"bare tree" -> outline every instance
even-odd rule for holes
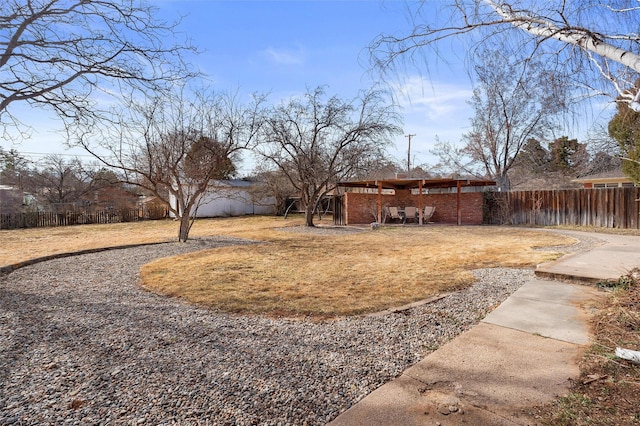
[[[314,212],[323,196],[333,189],[338,181],[345,180],[355,176],[373,158],[382,156],[383,150],[390,141],[390,137],[401,130],[397,125],[398,117],[392,105],[386,102],[381,92],[371,90],[363,94],[357,99],[347,101],[334,96],[325,100],[325,90],[320,87],[306,93],[304,97],[296,98],[273,108],[267,114],[261,143],[258,148],[259,154],[283,172],[300,195],[305,211],[305,222],[307,226],[314,226],[313,219]]]
[[[92,180],[92,173],[84,167],[80,160],[76,158],[68,160],[59,155],[50,155],[45,158],[41,166],[33,172],[30,182],[30,190],[44,199],[54,211],[58,213],[80,207],[86,202],[93,189]]]
[[[531,61],[524,65],[510,60],[498,51],[482,53],[482,60],[477,62],[475,68],[478,83],[470,103],[476,112],[471,121],[472,129],[463,136],[464,142],[463,147],[453,147],[447,143],[437,145],[434,154],[439,155],[442,163],[450,165],[454,171],[495,179],[501,190],[509,190],[509,171],[513,167],[520,152],[530,139],[546,139],[557,125],[554,119],[564,106],[564,90],[562,84],[557,84],[554,74],[547,71],[538,63]]]
[[[0,147],[0,212],[5,214],[18,213],[23,211],[25,207],[25,190],[28,190],[33,171],[31,166],[31,162],[14,149],[6,151]]]
[[[235,173],[234,161],[239,151],[249,147],[255,137],[260,126],[259,109],[263,98],[255,97],[249,106],[241,106],[234,95],[201,92],[189,95],[182,93],[167,97],[157,97],[145,103],[134,105],[127,116],[122,118],[122,125],[114,135],[107,130],[100,135],[85,135],[79,142],[104,165],[117,169],[123,173],[124,182],[137,186],[153,194],[167,205],[170,211],[180,220],[179,241],[186,241],[196,216],[198,207],[210,191],[216,191],[212,185],[215,180],[224,179]],[[99,137],[99,143],[91,143]]]
[[[173,83],[191,75],[181,58],[182,53],[195,50],[186,43],[176,45],[176,23],[167,23],[157,19],[157,9],[143,1],[119,0],[3,0],[0,4],[0,123],[6,138],[10,129],[20,124],[20,119],[11,112],[10,106],[17,102],[26,102],[33,106],[52,108],[67,126],[104,117],[97,100],[98,96],[129,94],[133,91],[152,92],[164,88],[166,83]]]
[[[637,30],[640,19],[640,6],[636,0],[614,0],[610,1],[592,0],[549,1],[545,0],[445,0],[442,9],[432,2],[416,2],[416,8],[408,11],[413,17],[414,27],[410,33],[404,36],[382,36],[373,42],[371,47],[376,63],[384,68],[391,66],[400,58],[412,60],[415,54],[426,47],[437,49],[445,40],[461,37],[472,45],[505,49],[510,46],[541,62],[552,63],[565,71],[564,75],[569,77],[566,82],[577,81],[592,94],[605,94],[614,99],[618,96],[635,110],[640,112],[640,90],[631,90],[640,70],[640,35]]]
[[[622,161],[618,156],[612,155],[606,152],[598,151],[593,156],[590,162],[589,167],[584,173],[584,177],[585,176],[593,174],[598,174],[618,169],[621,167]]]
[[[14,149],[6,151],[0,147],[0,184],[12,186],[20,190],[24,190],[26,183],[32,174],[30,161]]]
[[[264,200],[275,201],[276,214],[285,216],[287,207],[286,203],[289,197],[296,193],[296,189],[292,185],[286,175],[280,170],[276,168],[267,168],[272,164],[261,163],[253,170],[253,179],[254,185],[249,191],[254,203],[261,204]]]

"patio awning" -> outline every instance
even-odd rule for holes
[[[387,179],[365,180],[339,182],[336,186],[343,187],[381,188],[384,189],[410,189],[422,187],[423,188],[447,188],[477,186],[492,186],[496,185],[496,181],[478,179],[456,178],[399,178],[395,179]]]

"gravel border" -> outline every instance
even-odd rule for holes
[[[475,324],[525,282],[533,278],[533,271],[498,268],[474,271],[477,282],[469,288],[415,308],[378,317],[357,317],[318,322],[221,314],[174,299],[146,292],[137,285],[140,266],[154,259],[205,248],[253,242],[228,238],[210,238],[181,243],[172,243],[94,253],[27,266],[0,278],[0,425],[65,424],[144,424],[323,425],[444,343]]]
[[[588,251],[595,247],[606,243],[606,240],[593,236],[586,235],[586,234],[579,231],[564,230],[556,229],[534,228],[530,231],[539,231],[555,233],[567,236],[578,240],[575,244],[567,246],[551,246],[540,249],[546,251],[554,251],[566,254],[578,253]]]

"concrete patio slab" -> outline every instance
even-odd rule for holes
[[[577,344],[585,344],[589,342],[590,336],[585,309],[601,296],[601,292],[594,288],[559,282],[535,280],[526,283],[517,291],[497,308],[484,318],[483,322],[539,335],[546,337]]]
[[[603,240],[605,243],[586,252],[566,256],[556,261],[540,265],[536,270],[536,275],[550,279],[566,279],[590,282],[592,283],[604,280],[614,280],[627,273],[634,268],[640,267],[640,237],[634,236],[615,235],[595,233],[582,233]],[[562,232],[566,234],[581,234],[577,232]]]

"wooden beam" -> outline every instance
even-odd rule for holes
[[[419,192],[419,224],[422,225],[423,223],[423,213],[424,209],[423,202],[423,181],[420,181],[418,186]]]
[[[380,225],[382,222],[382,182],[378,182],[378,190],[377,211],[377,221]]]
[[[457,202],[457,225],[461,225],[462,220],[461,213],[461,181],[457,181],[457,198],[456,196]]]

